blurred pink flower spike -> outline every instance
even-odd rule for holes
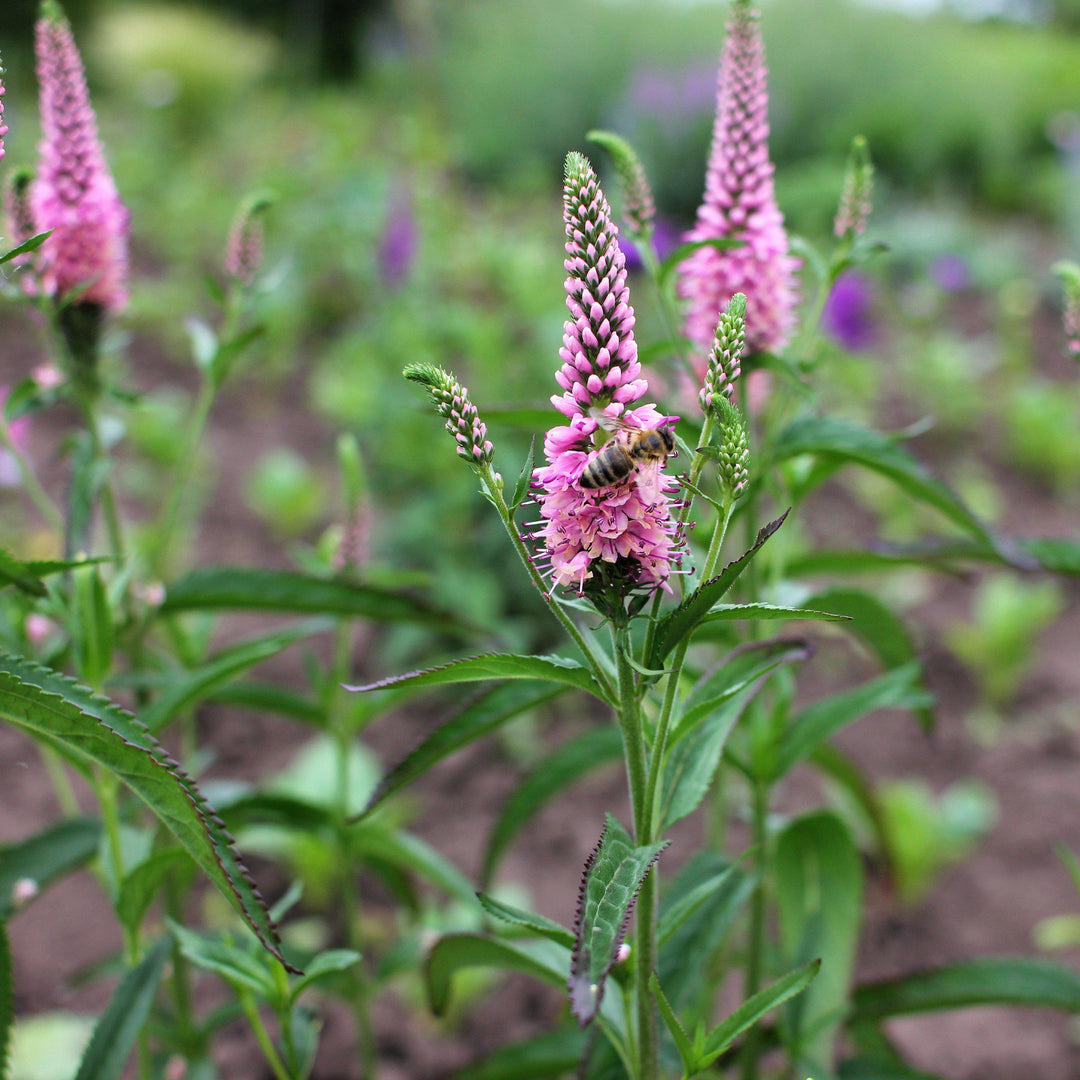
[[[704,373],[704,356],[710,347],[720,310],[738,291],[747,295],[746,331],[748,352],[779,350],[787,343],[793,326],[797,297],[794,276],[800,262],[789,254],[788,239],[774,193],[773,166],[768,155],[768,106],[767,73],[758,15],[745,0],[736,0],[721,58],[716,115],[706,177],[704,199],[687,240],[734,239],[744,243],[727,251],[708,246],[699,249],[681,263],[680,293],[688,303],[685,334],[701,352],[699,375]]]
[[[36,28],[36,50],[42,133],[38,174],[31,187],[30,202],[35,231],[54,230],[40,251],[39,264],[43,291],[60,302],[72,297],[79,306],[94,306],[104,311],[120,311],[126,303],[128,213],[121,202],[105,159],[87,89],[84,68],[66,18],[56,0],[43,0]]]
[[[612,609],[630,592],[669,587],[666,580],[680,562],[685,539],[670,509],[675,482],[662,471],[663,461],[620,457],[615,482],[582,486],[582,474],[587,464],[616,446],[625,454],[641,439],[640,432],[668,429],[677,418],[663,416],[653,404],[635,405],[649,390],[638,360],[624,257],[609,205],[585,156],[571,152],[566,161],[564,196],[566,301],[570,314],[564,325],[561,367],[555,377],[563,393],[552,396],[552,402],[571,422],[548,430],[543,448],[549,465],[534,470],[534,486],[541,519],[531,525],[542,548],[541,566],[555,585],[578,590]]]
[[[244,288],[252,287],[262,266],[265,241],[264,216],[275,200],[275,196],[265,192],[258,192],[248,196],[243,200],[230,228],[226,244],[225,271],[228,278]]]
[[[1055,265],[1054,272],[1063,284],[1063,323],[1068,351],[1073,358],[1080,362],[1080,265],[1074,262],[1064,261]]]
[[[4,137],[8,131],[7,125],[3,122],[4,106],[3,98],[5,93],[5,86],[3,81],[4,69],[0,60],[0,161],[5,156]]]

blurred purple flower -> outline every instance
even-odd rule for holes
[[[955,254],[945,254],[935,259],[932,263],[930,269],[930,277],[943,289],[950,292],[960,292],[970,287],[972,283],[972,276],[969,264],[963,257]]]
[[[845,271],[835,282],[824,307],[822,317],[825,330],[836,342],[849,351],[858,351],[871,345],[877,336],[873,318],[873,291],[867,279],[853,271]]]
[[[662,219],[656,219],[654,226],[652,241],[657,258],[662,262],[679,244],[680,231],[670,223]],[[642,268],[643,262],[636,243],[620,234],[619,247],[624,257],[627,271],[636,272]]]
[[[415,258],[418,241],[418,233],[411,191],[406,187],[396,188],[390,197],[382,234],[379,240],[377,252],[378,266],[384,284],[391,290],[398,288],[410,274]]]
[[[666,127],[686,126],[711,111],[715,101],[715,67],[710,63],[671,71],[648,68],[640,70],[634,75],[627,92],[627,104],[633,113],[664,121]]]

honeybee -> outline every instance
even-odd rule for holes
[[[613,435],[584,466],[578,480],[580,486],[587,489],[597,489],[617,484],[636,471],[635,480],[644,498],[653,503],[660,494],[660,471],[668,457],[676,453],[674,435],[665,422],[654,428],[641,428],[635,427],[618,418],[594,412],[599,425]]]

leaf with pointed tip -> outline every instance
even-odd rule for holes
[[[671,747],[664,765],[661,783],[660,834],[695,810],[710,788],[726,741],[747,703],[759,690],[763,683],[757,682],[746,687],[716,708],[689,733]]]
[[[5,263],[21,255],[32,252],[39,248],[51,234],[53,230],[48,230],[34,235],[17,246],[0,254],[0,264]]]
[[[620,730],[612,724],[585,733],[565,743],[535,768],[513,791],[507,800],[488,840],[481,877],[485,885],[490,881],[499,859],[524,825],[557,793],[598,766],[622,759],[622,740]]]
[[[6,1080],[8,1073],[11,1032],[14,1016],[14,1001],[12,957],[4,919],[0,918],[0,1080]]]
[[[668,653],[687,635],[691,633],[708,614],[713,607],[731,587],[759,550],[781,525],[789,511],[760,529],[752,547],[741,556],[728,565],[716,576],[700,585],[675,608],[657,623],[651,651],[644,663],[651,668],[661,668]]]
[[[790,998],[802,992],[817,977],[822,961],[815,960],[778,979],[746,1000],[739,1008],[707,1034],[703,1051],[696,1061],[696,1071],[702,1071],[707,1068],[743,1033],[770,1011]]]
[[[269,1000],[277,994],[277,987],[270,971],[252,952],[237,945],[220,935],[189,930],[170,919],[168,925],[184,956],[199,968],[214,973],[225,981],[235,990],[243,989],[252,992],[262,999]]]
[[[958,963],[912,975],[865,984],[856,990],[852,1001],[855,1020],[877,1019],[922,1012],[986,1005],[1003,1005],[1053,1008],[1080,1014],[1080,975],[1067,968],[1047,961],[1023,957],[992,957]]]
[[[574,943],[574,934],[560,924],[535,913],[526,911],[504,903],[480,891],[477,898],[484,910],[493,916],[503,921],[526,929],[568,948],[572,948]]]
[[[821,973],[811,990],[795,1006],[795,1029],[801,1038],[796,1039],[810,1060],[832,1060],[834,1041],[849,1004],[863,893],[863,874],[860,856],[844,823],[831,811],[817,811],[791,821],[778,836],[773,864],[782,953],[789,962],[800,962],[812,957],[822,957]]]
[[[346,949],[332,949],[318,954],[307,967],[305,974],[290,987],[290,1001],[294,1003],[303,991],[316,982],[329,976],[348,969],[361,960],[361,954],[355,951]]]
[[[872,711],[883,708],[925,708],[933,700],[921,683],[921,669],[919,663],[910,663],[886,673],[851,690],[822,699],[804,709],[793,718],[775,750],[775,758],[769,778],[774,781],[783,776],[796,764],[843,727]]]
[[[664,289],[680,264],[696,252],[704,248],[711,248],[720,252],[728,251],[746,245],[746,240],[731,238],[712,238],[707,240],[689,241],[681,244],[661,262],[657,276],[657,283],[659,288]]]
[[[530,974],[558,987],[565,986],[570,954],[568,949],[547,940],[508,942],[471,933],[455,933],[442,936],[431,950],[424,965],[424,979],[432,1012],[438,1016],[444,1015],[450,1000],[453,977],[460,969],[478,966],[506,968]]]
[[[691,732],[702,719],[735,695],[782,664],[806,659],[813,653],[809,643],[800,638],[776,638],[740,646],[702,675],[684,698],[681,717],[670,735],[669,747],[673,747],[685,736]]]
[[[721,604],[714,605],[703,618],[702,622],[718,621],[747,620],[763,621],[768,620],[799,620],[845,622],[850,620],[851,615],[809,608],[797,608],[763,603]]]
[[[512,499],[509,505],[509,509],[512,513],[521,505],[529,491],[535,464],[535,448],[536,440],[535,435],[531,441],[528,455],[520,473],[516,484]]]
[[[909,632],[900,618],[878,596],[864,589],[837,586],[824,589],[807,598],[805,603],[841,613],[849,617],[851,621],[846,629],[865,644],[886,668],[896,668],[916,659],[917,653]],[[919,710],[920,719],[925,730],[932,730],[935,720],[932,706]]]
[[[521,1042],[502,1047],[487,1055],[482,1060],[449,1074],[444,1080],[544,1080],[564,1077],[574,1073],[587,1050],[587,1036],[579,1030],[565,1027],[558,1030],[540,1035]]]
[[[707,982],[706,968],[753,891],[756,878],[732,865],[731,861],[718,853],[704,852],[694,856],[683,866],[662,895],[658,934],[659,954],[657,972],[666,993],[675,1007],[680,1007]]]
[[[161,746],[136,719],[106,699],[48,669],[11,655],[0,654],[0,714],[30,733],[79,756],[95,762],[119,778],[157,815],[246,921],[266,949],[282,960],[278,938],[263,901],[235,850],[231,838],[191,778],[170,759]]]
[[[569,986],[572,1011],[583,1028],[593,1019],[601,1003],[607,976],[615,962],[638,891],[652,866],[668,842],[636,847],[628,833],[612,815],[607,814],[599,842],[587,861],[584,869],[574,929],[575,944],[571,960]]]
[[[15,558],[5,551],[0,550],[0,586],[13,585],[24,592],[34,596],[45,596],[47,591],[39,576],[30,572],[24,562]]]
[[[183,670],[171,676],[162,693],[154,702],[142,711],[140,718],[152,733],[158,733],[183,709],[207,696],[239,674],[276,655],[303,638],[325,631],[333,626],[332,620],[311,620],[304,624],[257,636],[226,648],[195,669]]]
[[[693,1076],[697,1056],[694,1046],[671,1006],[661,987],[657,974],[652,972],[649,979],[649,988],[656,999],[662,1017],[671,1035],[684,1067],[684,1076]]]
[[[39,895],[54,881],[86,864],[96,855],[100,844],[101,828],[99,821],[89,818],[68,819],[49,827],[21,842],[0,848],[0,919],[7,919],[15,911],[14,892],[15,884],[22,880],[33,881]]]
[[[773,460],[780,461],[806,454],[814,454],[860,464],[889,478],[911,496],[933,507],[962,530],[995,548],[998,543],[988,528],[947,485],[932,475],[893,440],[881,434],[841,420],[821,417],[805,417],[794,421],[780,433],[771,448]]]
[[[168,587],[165,600],[159,610],[164,614],[195,610],[269,611],[350,616],[386,621],[406,621],[461,631],[470,629],[459,616],[431,605],[402,591],[379,586],[328,579],[296,572],[243,567],[204,567],[192,571]]]
[[[416,687],[501,679],[542,679],[584,690],[607,702],[602,689],[588,670],[576,661],[552,655],[521,655],[501,653],[492,653],[462,658],[439,666],[384,679],[370,684],[345,686],[347,690],[361,692],[407,684]]]
[[[383,777],[364,808],[354,820],[358,820],[368,814],[390,795],[396,792],[450,754],[478,738],[490,733],[508,721],[564,692],[564,688],[547,682],[529,679],[501,684],[483,691],[477,696],[471,698]]]
[[[169,940],[167,936],[157,942],[139,963],[125,974],[105,1011],[97,1022],[80,1064],[75,1080],[117,1080],[133,1050],[136,1039],[147,1020],[169,952]]]

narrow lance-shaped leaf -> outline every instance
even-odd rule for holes
[[[850,691],[825,698],[804,709],[792,720],[775,751],[774,763],[770,778],[775,780],[782,776],[823,742],[845,726],[874,710],[882,708],[925,708],[933,699],[919,683],[920,665],[913,663],[893,670]]]
[[[543,679],[584,690],[603,700],[607,700],[602,689],[587,669],[574,660],[550,655],[534,656],[498,653],[463,658],[431,668],[391,677],[368,684],[345,686],[347,690],[361,692],[408,684],[417,687],[500,679]]]
[[[0,655],[0,715],[32,734],[102,766],[123,781],[158,816],[242,916],[265,947],[283,963],[277,933],[251,877],[240,860],[223,825],[193,782],[136,719],[110,702],[49,669],[9,655]]]
[[[773,459],[781,460],[806,454],[817,454],[858,463],[888,477],[909,494],[936,509],[965,532],[995,547],[997,542],[983,522],[944,483],[933,476],[909,454],[888,437],[840,420],[818,417],[806,417],[795,421],[782,431],[772,446]]]
[[[32,252],[41,246],[52,233],[52,229],[36,234],[18,245],[0,254],[0,264],[5,263],[23,254]]]
[[[105,1011],[98,1021],[80,1064],[75,1080],[117,1080],[133,1050],[136,1038],[147,1020],[169,952],[169,939],[165,936],[153,946],[140,963],[125,974]]]
[[[328,579],[294,572],[253,568],[210,567],[196,569],[169,586],[160,611],[164,614],[193,610],[237,610],[329,614],[370,618],[382,621],[408,621],[458,630],[467,629],[463,620],[454,613],[437,608],[405,592],[378,586]]]
[[[703,1051],[696,1061],[697,1071],[706,1069],[743,1033],[770,1011],[790,998],[802,992],[816,977],[821,967],[821,960],[814,960],[782,977],[752,996],[707,1035]]]
[[[486,885],[491,879],[499,859],[524,825],[556,794],[582,776],[598,767],[622,759],[622,742],[620,730],[612,724],[582,734],[567,742],[537,766],[512,792],[506,802],[489,838],[480,880]]]
[[[572,1011],[583,1028],[592,1020],[600,1006],[607,976],[615,962],[637,894],[647,874],[667,843],[635,847],[629,835],[612,815],[608,814],[599,842],[585,864],[574,928],[575,942],[570,968],[569,987]]]
[[[15,887],[21,881],[33,882],[34,895],[38,895],[55,880],[83,866],[96,855],[100,844],[101,827],[98,821],[87,818],[77,818],[58,823],[16,844],[0,848],[0,919],[8,918],[16,908]]]
[[[657,1002],[662,1017],[671,1035],[684,1067],[684,1076],[692,1076],[696,1070],[695,1067],[698,1056],[693,1043],[683,1027],[665,995],[655,972],[650,975],[649,987]]]
[[[382,778],[365,807],[353,821],[365,816],[390,795],[399,790],[451,753],[480,737],[490,733],[508,721],[564,692],[564,687],[537,680],[505,683],[486,690],[463,705]]]
[[[782,524],[787,515],[786,511],[782,516],[764,526],[758,533],[754,545],[740,557],[722,569],[719,575],[701,584],[672,611],[657,623],[652,650],[645,661],[645,667],[660,669],[668,653],[706,617],[712,608],[731,587],[760,549]]]
[[[858,988],[853,999],[854,1019],[879,1019],[892,1016],[947,1009],[988,1005],[1003,1005],[1056,1008],[1075,1014],[1080,1012],[1080,975],[1065,967],[1046,961],[1023,957],[994,957],[959,963],[913,975],[871,983]]]
[[[528,912],[497,900],[481,892],[477,894],[477,899],[487,913],[502,921],[529,931],[538,936],[544,937],[568,948],[572,948],[574,944],[574,936],[572,932],[558,923],[532,912]]]

